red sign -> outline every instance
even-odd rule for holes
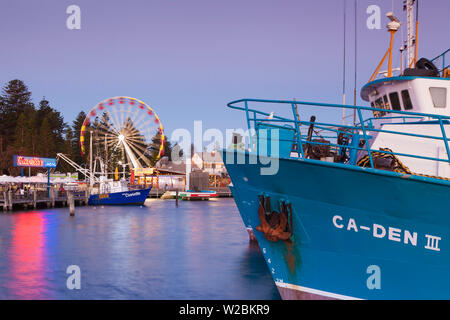
[[[33,167],[52,168],[56,168],[57,164],[56,160],[57,159],[53,158],[29,157],[25,156],[14,155],[13,160],[13,164],[14,166],[23,167]]]
[[[42,158],[33,157],[33,158],[28,157],[26,158],[22,156],[17,156],[17,166],[32,166],[41,167],[43,166],[43,162]]]

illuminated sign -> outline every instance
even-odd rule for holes
[[[136,176],[141,176],[148,175],[152,175],[154,171],[154,168],[134,168],[135,177]]]
[[[24,156],[14,155],[13,160],[13,165],[16,167],[33,167],[52,168],[56,168],[57,164],[55,158],[50,158],[32,157],[28,157]]]

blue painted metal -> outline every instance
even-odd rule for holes
[[[226,160],[236,152],[224,150],[223,155],[224,162],[232,180],[237,206],[246,224],[251,226],[276,283],[297,286],[301,288],[356,298],[369,299],[450,299],[450,246],[446,236],[450,233],[450,212],[448,206],[448,199],[450,195],[450,181],[335,163],[306,159],[279,158],[279,171],[274,175],[260,175],[263,164],[249,164],[249,153],[245,153],[246,165],[230,163]],[[268,240],[256,228],[260,223],[258,213],[258,196],[263,193],[270,197],[273,209],[277,207],[278,200],[285,199],[292,203],[293,213],[293,240],[273,242]],[[368,278],[368,266],[377,265],[381,271],[381,289],[371,289],[367,286]],[[428,239],[432,236],[441,238],[434,246]]]
[[[248,129],[250,130],[251,125],[250,124],[250,120],[248,108],[247,102],[245,102],[245,108],[247,121]],[[249,136],[250,146],[253,146],[253,142],[252,140],[253,138],[251,132],[250,132]],[[254,114],[255,116],[255,113]]]
[[[404,123],[408,122],[409,123],[413,123],[410,121],[406,121],[408,120],[417,119],[421,119],[424,117],[418,116],[383,116],[383,120],[390,120],[394,119],[403,122],[398,122],[400,123]],[[379,122],[380,118],[376,118],[372,117],[371,118],[365,119],[364,122],[373,127],[373,121],[378,120]],[[389,124],[392,124],[390,121]],[[421,122],[419,123],[423,123],[425,122]]]
[[[89,205],[143,205],[151,189],[151,188],[136,190],[132,190],[124,192],[109,193],[103,194],[98,194],[90,195],[88,202]]]
[[[369,141],[367,138],[368,136],[366,132],[366,128],[363,124],[361,127],[363,132],[363,136],[365,141],[365,145],[367,149],[368,154],[371,167],[374,168],[373,160],[371,152],[371,147],[370,149]],[[358,115],[360,120],[360,123],[363,123],[364,121],[362,116],[361,109],[357,108]],[[352,149],[354,150],[354,146]]]
[[[234,187],[235,186],[230,185],[229,188],[232,194],[239,211],[244,224],[247,227],[251,227],[251,223],[249,221],[248,217],[246,213],[246,209],[245,202],[240,198],[239,194]]]
[[[294,135],[284,137],[283,142],[299,152],[298,157],[292,157],[283,150],[283,156],[271,156],[263,162],[255,161],[254,151],[248,152],[224,150],[223,159],[233,184],[232,190],[239,211],[246,226],[252,228],[275,282],[280,286],[344,297],[370,299],[450,299],[450,246],[446,237],[450,232],[450,210],[447,205],[450,194],[450,181],[431,177],[406,174],[376,169],[371,160],[371,167],[365,168],[355,165],[357,152],[381,152],[370,147],[372,136],[381,133],[397,134],[414,139],[425,139],[443,141],[449,158],[441,159],[435,157],[387,151],[383,153],[432,161],[450,162],[450,154],[445,128],[450,124],[450,117],[445,116],[392,110],[393,118],[399,119],[399,124],[411,123],[440,126],[442,135],[433,136],[392,131],[374,127],[372,118],[364,119],[364,113],[383,110],[359,106],[276,100],[242,99],[227,104],[230,108],[244,110],[253,117],[246,120],[250,128],[283,127],[288,124]],[[356,125],[340,125],[324,122],[315,122],[314,126],[323,135],[313,134],[317,138],[327,136],[331,142],[308,141],[300,129],[310,126],[310,121],[298,121],[292,106],[292,118],[276,116],[266,120],[267,113],[251,108],[253,104],[267,103],[272,110],[278,106],[295,105],[322,108],[343,108],[355,110],[359,121]],[[293,209],[293,234],[288,241],[270,241],[255,228],[261,223],[258,213],[259,203],[258,197],[263,194],[270,198],[272,208],[277,208],[281,200],[290,201]],[[348,147],[350,156],[348,163],[335,163],[305,158],[303,144],[327,145],[338,150]],[[367,286],[368,267],[377,265],[381,271],[381,289],[372,289]],[[267,166],[268,161],[278,163],[278,171],[272,175],[263,175],[261,170]],[[336,138],[340,133],[347,134],[350,139],[349,145],[339,145]],[[246,159],[238,164],[227,160],[236,158]],[[364,147],[359,147],[359,140],[364,141]]]
[[[442,58],[442,68],[440,70],[441,72],[445,69],[450,67],[450,65],[446,65],[446,55],[449,54],[450,54],[450,48],[448,49],[436,57],[431,60],[432,63],[436,64],[438,61],[438,59]]]
[[[299,158],[304,158],[304,151],[302,147],[304,143],[319,145],[324,144],[316,141],[306,141],[306,135],[302,135],[300,129],[300,125],[307,127],[312,123],[308,121],[297,121],[293,107],[292,110],[292,118],[288,118],[274,115],[272,119],[263,118],[270,114],[256,109],[250,108],[250,103],[267,104],[271,104],[271,108],[282,107],[287,105],[312,106],[319,108],[346,109],[355,110],[359,121],[354,125],[337,125],[336,123],[314,122],[315,127],[327,132],[336,134],[335,139],[342,130],[336,129],[338,127],[345,128],[350,135],[362,134],[366,146],[362,149],[355,146],[348,146],[349,150],[365,151],[369,154],[370,164],[373,169],[373,160],[371,154],[374,151],[381,152],[378,150],[374,150],[370,148],[371,133],[381,133],[381,132],[406,136],[413,138],[419,138],[439,140],[444,143],[446,150],[449,148],[447,139],[444,128],[441,136],[433,136],[394,131],[374,128],[370,121],[372,117],[364,118],[363,112],[386,111],[386,110],[377,108],[358,106],[298,101],[276,100],[250,99],[241,99],[228,103],[229,108],[245,111],[249,130],[254,129],[263,124],[278,125],[276,126],[288,125],[295,128],[294,138],[291,142],[291,145],[297,145],[296,149],[300,149]],[[388,118],[397,118],[402,119],[406,123],[406,119],[423,119],[427,122],[431,122],[435,121],[441,125],[449,123],[450,117],[448,116],[405,111],[389,110],[393,116]],[[426,160],[450,162],[450,152],[447,159],[443,159],[410,154],[405,154],[393,152],[394,155],[401,155]],[[250,119],[249,112],[262,116],[259,118],[255,116]],[[343,147],[332,142],[330,142],[330,146],[335,147]],[[240,106],[244,102],[244,107]]]
[[[282,126],[264,123],[265,122],[257,122],[256,128],[257,140],[257,146],[258,154],[261,154],[261,146],[265,147],[265,154],[270,156],[274,156],[289,157],[292,150],[292,142],[293,142],[296,130],[291,127]],[[276,155],[272,154],[272,142],[277,143],[278,145],[278,154]]]
[[[299,122],[297,121],[295,121],[295,125],[296,133],[295,138],[296,136],[296,150],[298,155],[302,155],[302,157],[304,153],[303,149],[303,146],[301,142],[301,132],[299,126]],[[292,108],[292,114],[296,116],[296,104],[291,104]],[[297,120],[300,120],[296,118],[294,118]],[[297,152],[300,151],[300,153]]]
[[[354,134],[350,144],[351,148],[349,154],[349,164],[354,165],[356,165],[357,161],[357,157],[358,147],[360,142],[361,136],[358,134]]]
[[[439,122],[440,126],[442,135],[445,143],[444,143],[446,150],[447,154],[449,157],[450,160],[450,149],[449,151],[448,141],[446,136],[445,129],[443,123],[443,121],[440,117]]]

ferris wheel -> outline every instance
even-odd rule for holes
[[[165,138],[161,121],[153,109],[144,102],[136,98],[119,96],[107,99],[102,101],[92,108],[87,115],[81,128],[80,137],[81,154],[85,153],[86,132],[90,131],[100,150],[105,156],[106,163],[115,161],[123,165],[132,168],[151,167],[150,157],[156,162],[164,153]]]

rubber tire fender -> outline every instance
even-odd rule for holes
[[[425,58],[422,58],[418,60],[416,66],[419,69],[424,69],[434,71],[437,75],[439,72],[439,71],[437,67],[429,60]]]

